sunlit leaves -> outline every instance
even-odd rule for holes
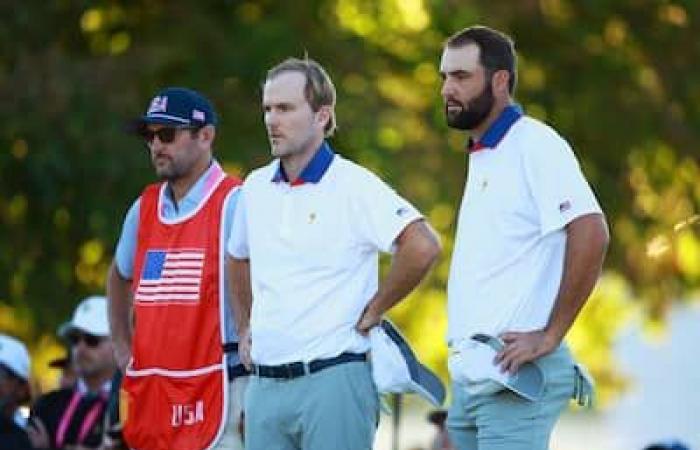
[[[542,66],[535,61],[528,60],[520,66],[518,81],[520,81],[518,85],[520,89],[524,89],[530,91],[538,91],[544,88],[546,84],[546,74]]]
[[[571,20],[573,14],[568,4],[568,0],[540,0],[539,3],[542,13],[547,20],[554,24],[559,26],[564,25]]]
[[[108,261],[105,258],[105,250],[103,242],[97,239],[92,239],[84,242],[80,249],[80,259],[75,268],[76,277],[82,283],[88,287],[100,291],[103,289],[105,277],[108,265]]]
[[[25,139],[16,139],[13,144],[11,150],[12,155],[18,160],[22,160],[27,156],[28,150],[28,145]]]
[[[658,101],[663,100],[663,88],[660,80],[655,70],[648,66],[643,66],[639,68],[637,79],[640,87],[651,97]]]
[[[611,18],[605,25],[603,36],[606,44],[612,47],[618,47],[624,45],[627,38],[627,26],[625,22],[618,18]]]
[[[687,12],[682,6],[671,3],[659,5],[658,14],[659,20],[660,20],[674,26],[681,27],[687,26],[689,20]]]
[[[432,103],[432,96],[425,96],[426,88],[418,89],[413,78],[403,77],[389,73],[383,73],[377,79],[379,93],[398,107],[405,108],[412,111],[416,110],[420,111],[425,109],[428,105]]]
[[[56,210],[54,214],[54,225],[59,229],[64,229],[68,227],[70,223],[70,213],[67,208],[63,207]]]
[[[384,50],[404,59],[412,60],[419,59],[425,44],[431,45],[440,38],[429,28],[430,22],[429,12],[423,0],[335,0],[335,11],[340,25],[344,28],[379,46]]]
[[[116,55],[124,53],[129,47],[131,43],[131,36],[123,29],[126,19],[126,11],[116,4],[112,4],[111,6],[102,8],[96,7],[86,10],[82,15],[80,21],[80,27],[88,40],[91,50],[97,54],[107,54]]]
[[[430,17],[424,5],[422,0],[383,0],[379,1],[363,0],[338,0],[336,10],[340,23],[362,36],[369,36],[380,28],[396,32],[420,32],[425,30],[430,23]]]
[[[620,330],[631,317],[633,310],[633,298],[626,280],[617,274],[609,271],[599,282],[575,324],[570,331],[567,340],[573,352],[587,367],[597,381],[597,401],[604,406],[626,382],[617,369],[613,353],[613,344]]]
[[[629,182],[634,194],[634,206],[633,213],[641,219],[651,222],[645,232],[633,231],[634,227],[623,227],[619,237],[628,246],[629,260],[634,273],[643,280],[651,281],[674,274],[683,277],[690,283],[698,283],[697,273],[700,262],[697,239],[700,234],[696,226],[700,201],[697,189],[699,168],[697,162],[689,158],[678,160],[671,148],[660,143],[656,145],[651,144],[642,151],[631,153],[630,158],[630,169]],[[635,244],[640,238],[645,240],[645,251],[643,255],[635,250],[639,247]],[[646,261],[642,265],[637,262]]]
[[[27,211],[28,205],[28,201],[26,195],[19,194],[12,197],[7,204],[4,213],[4,217],[7,222],[11,224],[21,224],[25,219]]]
[[[90,9],[85,11],[81,19],[81,27],[84,32],[92,33],[98,31],[102,28],[103,24],[103,20],[104,14],[103,10],[99,9]]]
[[[686,229],[679,233],[677,239],[677,263],[679,270],[687,279],[695,284],[700,283],[700,227],[695,227],[695,229]]]
[[[260,20],[262,16],[262,9],[260,5],[256,3],[252,2],[242,2],[236,9],[237,16],[239,17],[242,22],[250,24],[254,23]]]

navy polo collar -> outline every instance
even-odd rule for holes
[[[326,172],[330,165],[335,155],[328,143],[325,140],[296,180],[290,184],[295,186],[307,183],[318,183]],[[288,178],[280,161],[279,160],[277,169],[272,179],[273,182],[289,182]]]
[[[470,153],[489,148],[495,148],[507,133],[511,127],[523,114],[522,108],[516,104],[511,104],[505,108],[498,117],[491,125],[483,135],[479,141],[474,141],[471,137],[467,145],[467,149]]]

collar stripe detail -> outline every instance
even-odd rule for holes
[[[299,186],[308,183],[318,183],[326,172],[332,162],[335,155],[328,143],[324,142],[306,166],[302,171],[298,178],[291,182],[289,186]],[[284,182],[289,183],[288,179],[280,160],[277,169],[271,181],[274,182]]]
[[[479,141],[474,141],[470,139],[467,145],[467,149],[470,154],[487,148],[495,149],[515,122],[523,115],[523,111],[521,107],[515,103],[506,107],[486,131]]]

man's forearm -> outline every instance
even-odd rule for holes
[[[560,342],[569,330],[593,289],[600,274],[609,239],[607,226],[602,215],[598,214],[591,214],[576,219],[567,226],[567,238],[564,268],[561,285],[549,320],[545,330],[547,336],[554,344]]]
[[[107,286],[106,288],[109,307],[109,319],[112,339],[117,347],[118,358],[122,356],[126,357],[130,351],[131,347],[132,329],[132,317],[133,299],[130,287],[131,281],[123,278],[119,273],[116,267],[116,263],[114,261],[109,270]],[[118,361],[122,366],[128,361]]]
[[[397,239],[397,247],[389,272],[380,285],[378,291],[367,308],[369,313],[377,317],[381,315],[410,293],[424,277],[440,253],[441,248],[439,239],[437,235],[424,220],[418,220],[408,225]]]
[[[230,299],[236,327],[239,337],[241,337],[248,332],[250,324],[250,317],[252,302],[252,293],[250,277],[250,264],[249,260],[245,260],[237,259],[227,256],[227,268],[229,276],[229,281]]]

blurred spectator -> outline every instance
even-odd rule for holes
[[[102,444],[104,429],[104,416],[116,369],[113,346],[109,331],[106,298],[101,296],[93,296],[82,301],[76,309],[71,321],[61,328],[60,332],[70,345],[70,355],[72,366],[78,378],[74,386],[53,391],[39,398],[32,409],[31,425],[27,430],[35,448],[61,448],[75,446],[71,448],[97,448]]]
[[[30,361],[26,346],[17,340],[4,334],[0,334],[0,447],[4,450],[26,450],[32,448],[25,429],[26,421],[19,411],[19,406],[28,402],[30,398],[29,378],[30,368]]]
[[[433,410],[428,415],[427,420],[438,428],[430,446],[430,450],[454,450],[449,438],[445,424],[447,413],[445,410]]]
[[[104,420],[104,433],[102,445],[99,450],[128,450],[123,438],[122,428],[123,429],[122,419],[120,416],[120,405],[119,400],[120,392],[120,387],[122,379],[122,374],[118,369],[112,381],[112,387],[106,408]]]
[[[66,356],[61,358],[57,358],[49,362],[49,367],[61,370],[58,380],[58,388],[61,389],[74,387],[77,380],[77,375],[75,371],[69,354]]]

